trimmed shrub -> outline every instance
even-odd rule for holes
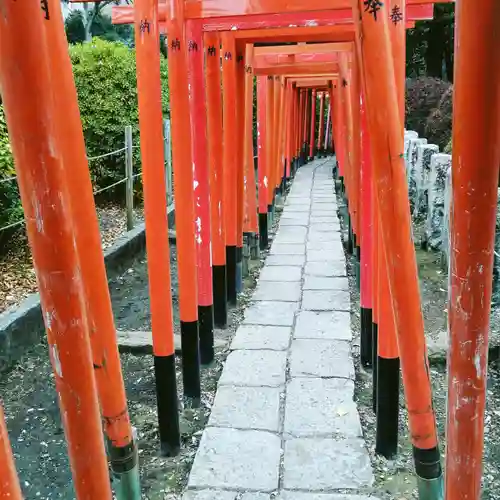
[[[139,144],[135,51],[119,43],[106,41],[95,37],[91,43],[70,46],[70,54],[78,96],[80,110],[88,157],[95,157],[122,148],[124,144],[124,130],[126,125],[132,125],[135,146]],[[120,154],[89,162],[94,189],[98,189],[124,178],[124,155]],[[168,73],[166,60],[162,58],[160,67],[162,83],[162,112],[168,116],[169,100],[167,81]],[[134,151],[135,160],[134,167],[139,170],[140,155],[138,147]]]
[[[439,145],[440,149],[445,149],[451,140],[452,128],[453,89],[451,85],[443,95],[437,107],[429,115],[426,122],[424,135],[428,140],[429,143],[433,143]]]
[[[442,98],[451,85],[450,83],[436,78],[424,77],[413,79],[407,79],[406,84],[406,129],[418,132],[419,136],[425,137],[425,131],[427,119],[433,110],[439,106]]]

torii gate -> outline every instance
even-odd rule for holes
[[[92,224],[87,233],[89,197],[76,192],[86,185],[83,141],[75,119],[78,115],[68,56],[65,50],[58,0],[44,0],[43,5],[5,0],[0,21],[0,78],[30,239],[34,255],[58,388],[66,416],[65,423],[78,498],[111,498],[104,452],[100,441],[99,420],[88,337],[87,316],[100,321],[98,304],[84,305],[83,297],[91,298],[96,282],[103,288],[102,274],[92,282],[89,270],[82,270],[83,287],[74,284],[75,265],[101,266]],[[460,120],[460,128],[454,130],[454,192],[452,225],[451,290],[450,326],[455,334],[451,336],[449,413],[446,498],[450,500],[466,497],[476,500],[480,495],[483,408],[485,391],[487,334],[491,285],[492,254],[500,148],[497,141],[500,134],[500,56],[494,43],[500,20],[500,5],[494,0],[484,0],[481,11],[469,2],[458,2],[457,49],[459,53],[455,83],[455,120]],[[338,4],[353,8],[357,35],[354,39],[362,71],[373,158],[375,194],[383,261],[387,260],[388,286],[392,296],[406,391],[422,390],[419,401],[407,394],[413,437],[421,498],[442,498],[438,449],[432,445],[434,436],[425,433],[429,428],[429,412],[422,414],[414,403],[426,403],[428,385],[422,378],[422,366],[412,364],[411,350],[425,355],[420,334],[421,316],[412,302],[418,294],[411,251],[407,206],[404,197],[404,175],[399,155],[401,126],[392,98],[396,86],[393,67],[401,58],[392,59],[384,7],[365,11],[362,0],[339,0]],[[177,97],[187,94],[179,84],[185,76],[186,39],[183,32],[184,4],[176,0],[167,23],[168,33],[181,43],[170,57],[177,77]],[[147,28],[138,14],[150,13],[155,7],[153,0],[137,0],[136,27],[142,44],[153,50],[159,27]],[[2,487],[13,499],[21,498],[8,447],[2,446],[2,462],[11,465],[2,471]],[[191,15],[206,15],[201,0],[186,4]],[[17,25],[28,17],[32,22],[29,33],[20,33]],[[73,180],[60,168],[72,163]],[[399,256],[386,247],[388,240],[397,245]],[[33,131],[29,149],[25,147],[26,131]],[[171,119],[179,123],[181,109],[178,105]],[[14,58],[20,71],[11,72],[9,66]],[[40,175],[40,157],[49,168]],[[17,96],[31,96],[24,106]],[[88,470],[88,456],[92,456],[92,471]],[[58,275],[58,281],[39,279]],[[168,334],[163,352],[168,356]],[[489,168],[475,169],[478,161]],[[67,325],[71,325],[73,336],[68,337]],[[284,0],[277,0],[274,4],[284,7]],[[99,389],[103,395],[107,387],[105,383]],[[120,384],[107,388],[120,391]],[[97,373],[106,366],[97,363]],[[190,132],[189,125],[177,129]],[[115,349],[110,335],[108,347]],[[346,177],[348,192],[353,186]],[[71,214],[64,213],[64,201]],[[19,59],[19,48],[26,56]],[[78,406],[71,402],[78,395]],[[366,235],[361,229],[361,242]]]

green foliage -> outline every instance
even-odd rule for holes
[[[92,42],[70,47],[70,55],[73,67],[88,157],[98,156],[124,147],[124,129],[126,125],[132,125],[135,144],[139,145],[135,51],[119,43],[105,41],[95,37]],[[91,175],[95,190],[104,187],[123,178],[124,174],[124,156],[121,154],[90,162]],[[161,62],[162,94],[162,106],[164,115],[168,114],[169,97],[167,83],[167,62],[163,58]],[[139,148],[134,150],[135,159],[134,166],[139,169]]]
[[[16,180],[0,183],[0,227],[16,222],[22,218],[22,212]],[[15,176],[12,154],[7,129],[3,108],[0,103],[0,180]]]
[[[435,4],[434,9],[434,15],[433,20],[417,22],[415,28],[407,31],[407,76],[413,78],[425,75],[442,79],[453,81],[453,68],[455,3]]]

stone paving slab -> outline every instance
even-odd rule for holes
[[[219,386],[227,385],[242,386],[265,387],[277,387],[285,384],[285,379],[286,357],[286,352],[266,350],[236,350],[231,352],[227,358],[222,374],[219,380]]]
[[[276,500],[380,500],[373,496],[344,494],[314,493],[303,492],[293,491],[288,491],[284,490],[276,498]]]
[[[265,301],[294,302],[300,301],[301,295],[301,283],[296,281],[295,282],[281,281],[261,281],[258,285],[253,295],[253,300]]]
[[[241,325],[237,330],[231,345],[231,350],[269,350],[284,351],[289,347],[292,328],[288,327],[253,325]]]
[[[294,338],[310,339],[339,340],[352,341],[352,334],[350,326],[350,313],[338,311],[325,311],[321,312],[311,311],[301,311],[297,316],[294,332]]]
[[[319,377],[330,378],[335,377],[339,378],[354,379],[355,372],[353,362],[350,351],[350,346],[347,342],[339,341],[300,339],[293,339],[291,346],[290,371],[291,377]]]
[[[322,252],[323,254],[336,255],[334,256],[344,257],[344,252],[342,244],[340,241],[323,241],[309,240],[306,245],[307,252]]]
[[[318,262],[307,262],[304,269],[304,275],[308,276],[307,275],[323,277],[342,277],[346,276],[345,262],[339,258],[340,259]]]
[[[190,490],[183,495],[183,500],[270,500],[271,498],[269,494],[256,492],[244,493],[234,491],[214,490]]]
[[[323,277],[307,275],[304,280],[303,289],[306,290],[342,290],[349,291],[348,281],[346,277]]]
[[[292,326],[293,324],[295,314],[298,309],[298,303],[283,302],[279,303],[271,302],[255,302],[249,306],[245,312],[243,324],[251,324],[275,326]]]
[[[355,404],[353,400],[354,390],[354,381],[345,379],[294,378],[287,385],[284,430],[285,439],[296,437],[330,437],[353,438],[362,436],[361,425]]]
[[[308,236],[307,241],[310,243],[323,243],[325,242],[330,243],[334,243],[339,244],[339,236],[337,232],[331,231],[326,231],[310,230]]]
[[[271,246],[270,255],[301,255],[305,254],[305,244],[292,244],[280,243],[274,244]]]
[[[336,233],[340,232],[340,223],[337,221],[333,220],[326,224],[322,222],[312,222],[309,226],[311,232],[336,232]],[[338,237],[340,238],[339,234]]]
[[[222,428],[208,427],[204,432],[192,468],[188,483],[188,488],[220,488],[269,492],[277,489],[281,444],[280,438],[275,434],[262,431],[246,431]]]
[[[266,267],[261,271],[261,275],[267,269],[272,266],[276,267],[289,266],[303,266],[305,262],[305,255],[269,255],[266,260]]]
[[[216,395],[208,425],[214,427],[226,427],[240,429],[266,430],[272,432],[278,432],[279,428],[280,415],[279,413],[281,388],[259,387],[245,387],[221,386],[218,390]]]
[[[285,265],[281,266],[265,266],[262,270],[259,278],[260,282],[264,281],[295,282],[300,282],[302,278],[302,263],[297,266],[289,266]],[[265,264],[268,264],[267,260]]]
[[[342,249],[342,254],[340,249],[336,250],[329,249],[331,251],[325,250],[324,251],[318,250],[309,250],[307,253],[306,258],[308,262],[320,262],[339,261],[343,261],[345,266],[345,257]]]
[[[285,441],[284,468],[284,476],[283,485],[285,489],[295,489],[317,491],[339,489],[356,489],[372,485],[373,477],[369,456],[362,439],[337,440],[332,438],[328,439],[299,438]]]
[[[338,290],[306,290],[303,292],[302,309],[314,311],[331,311],[335,310],[342,311],[350,311],[350,295],[348,291]]]
[[[290,226],[300,226],[307,227],[309,224],[309,217],[293,217],[283,218],[283,216],[280,220],[280,229],[281,227]]]

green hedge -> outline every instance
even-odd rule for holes
[[[91,43],[70,46],[70,55],[73,67],[87,152],[88,157],[94,157],[124,147],[124,130],[126,125],[133,125],[134,144],[139,145],[135,51],[120,43],[106,41],[95,37]],[[90,162],[90,169],[95,189],[104,187],[123,178],[124,174],[124,156],[124,154]],[[168,115],[169,97],[167,82],[168,71],[166,59],[162,58],[160,68],[162,80],[162,105],[164,116]],[[138,148],[134,150],[136,168],[140,167],[139,162],[140,156]]]

